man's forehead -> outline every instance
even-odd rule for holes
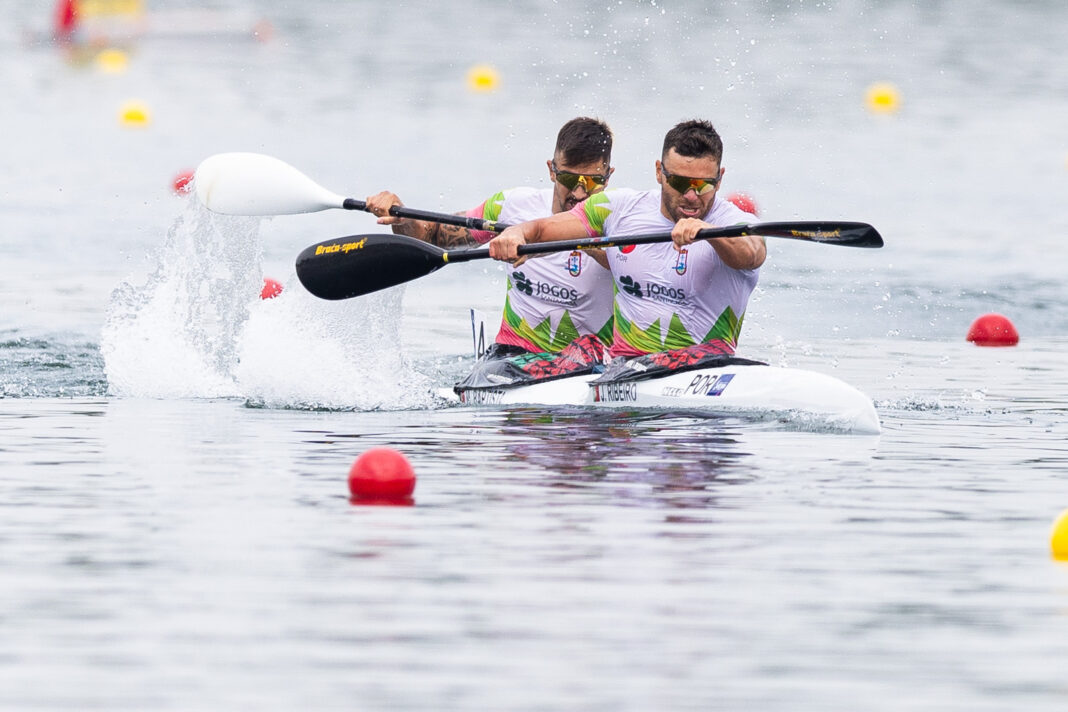
[[[564,159],[563,155],[558,153],[554,158],[557,169],[569,172],[582,173],[601,173],[608,165],[607,160],[599,159],[583,163],[569,163]]]
[[[662,160],[662,164],[669,173],[677,173],[684,176],[701,177],[713,177],[720,169],[719,161],[714,156],[691,157],[681,156],[672,147]],[[691,172],[700,171],[701,175]]]

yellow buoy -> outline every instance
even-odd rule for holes
[[[94,17],[124,15],[139,15],[144,13],[144,5],[143,0],[80,0],[77,4],[77,12],[84,17]]]
[[[472,67],[468,72],[467,78],[469,89],[478,92],[490,92],[496,90],[499,80],[499,76],[495,68],[489,65],[482,64]]]
[[[150,123],[151,119],[150,111],[144,103],[134,100],[125,102],[120,109],[120,121],[123,126],[130,127],[143,127]]]
[[[897,111],[900,107],[900,96],[896,87],[892,84],[885,82],[879,82],[868,87],[866,94],[866,102],[869,110],[875,113],[892,113]]]
[[[121,73],[126,70],[128,62],[128,57],[124,51],[114,48],[109,48],[98,53],[95,58],[95,64],[98,70],[105,73],[114,74]]]
[[[1065,509],[1055,521],[1051,533],[1051,551],[1053,558],[1059,561],[1068,561],[1068,509]]]

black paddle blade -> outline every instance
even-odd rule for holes
[[[861,222],[827,221],[761,223],[750,226],[750,234],[769,236],[845,246],[868,248],[879,248],[883,246],[883,239],[876,229],[869,224]]]
[[[330,300],[341,300],[363,295],[404,283],[431,273],[446,264],[445,251],[421,241],[406,236],[372,234],[350,236],[324,241],[304,249],[296,259],[296,274],[307,291],[320,298]]]

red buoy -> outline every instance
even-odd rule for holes
[[[192,188],[191,184],[194,177],[194,171],[184,171],[179,173],[173,178],[172,187],[175,193],[180,195],[188,193]]]
[[[1012,346],[1019,343],[1019,334],[1010,320],[1005,316],[994,313],[979,316],[972,324],[967,335],[967,341],[972,342],[980,346]]]
[[[758,209],[753,199],[748,195],[744,193],[733,193],[727,196],[727,200],[732,203],[738,208],[755,216],[759,215]]]
[[[354,502],[362,503],[368,501],[373,503],[394,502],[401,504],[410,504],[416,481],[413,468],[405,456],[396,450],[384,446],[367,450],[357,458],[350,469],[348,480],[350,492]]]
[[[69,42],[72,38],[77,28],[78,17],[76,5],[74,0],[58,0],[54,10],[53,34],[56,41],[65,42]]]
[[[262,300],[271,299],[281,294],[283,290],[283,285],[274,279],[264,277],[263,284],[260,296]]]

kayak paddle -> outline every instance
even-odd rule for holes
[[[339,300],[363,295],[404,283],[429,274],[448,264],[489,258],[488,247],[447,251],[411,237],[385,234],[369,234],[344,237],[311,245],[301,252],[296,261],[297,276],[309,292],[322,299]],[[699,239],[727,238],[751,235],[791,239],[835,245],[870,248],[882,247],[883,241],[877,230],[866,222],[798,221],[794,222],[771,222],[700,230]],[[670,232],[619,237],[606,237],[547,242],[519,246],[518,255],[526,255],[652,243],[671,242]]]
[[[307,213],[336,208],[350,210],[368,211],[365,201],[344,197],[326,189],[292,166],[274,157],[262,154],[237,152],[217,154],[205,159],[195,170],[195,187],[198,198],[210,211],[230,215],[253,216],[269,216]],[[508,226],[484,219],[410,209],[394,205],[389,211],[392,216],[460,226],[470,229],[500,232]]]

